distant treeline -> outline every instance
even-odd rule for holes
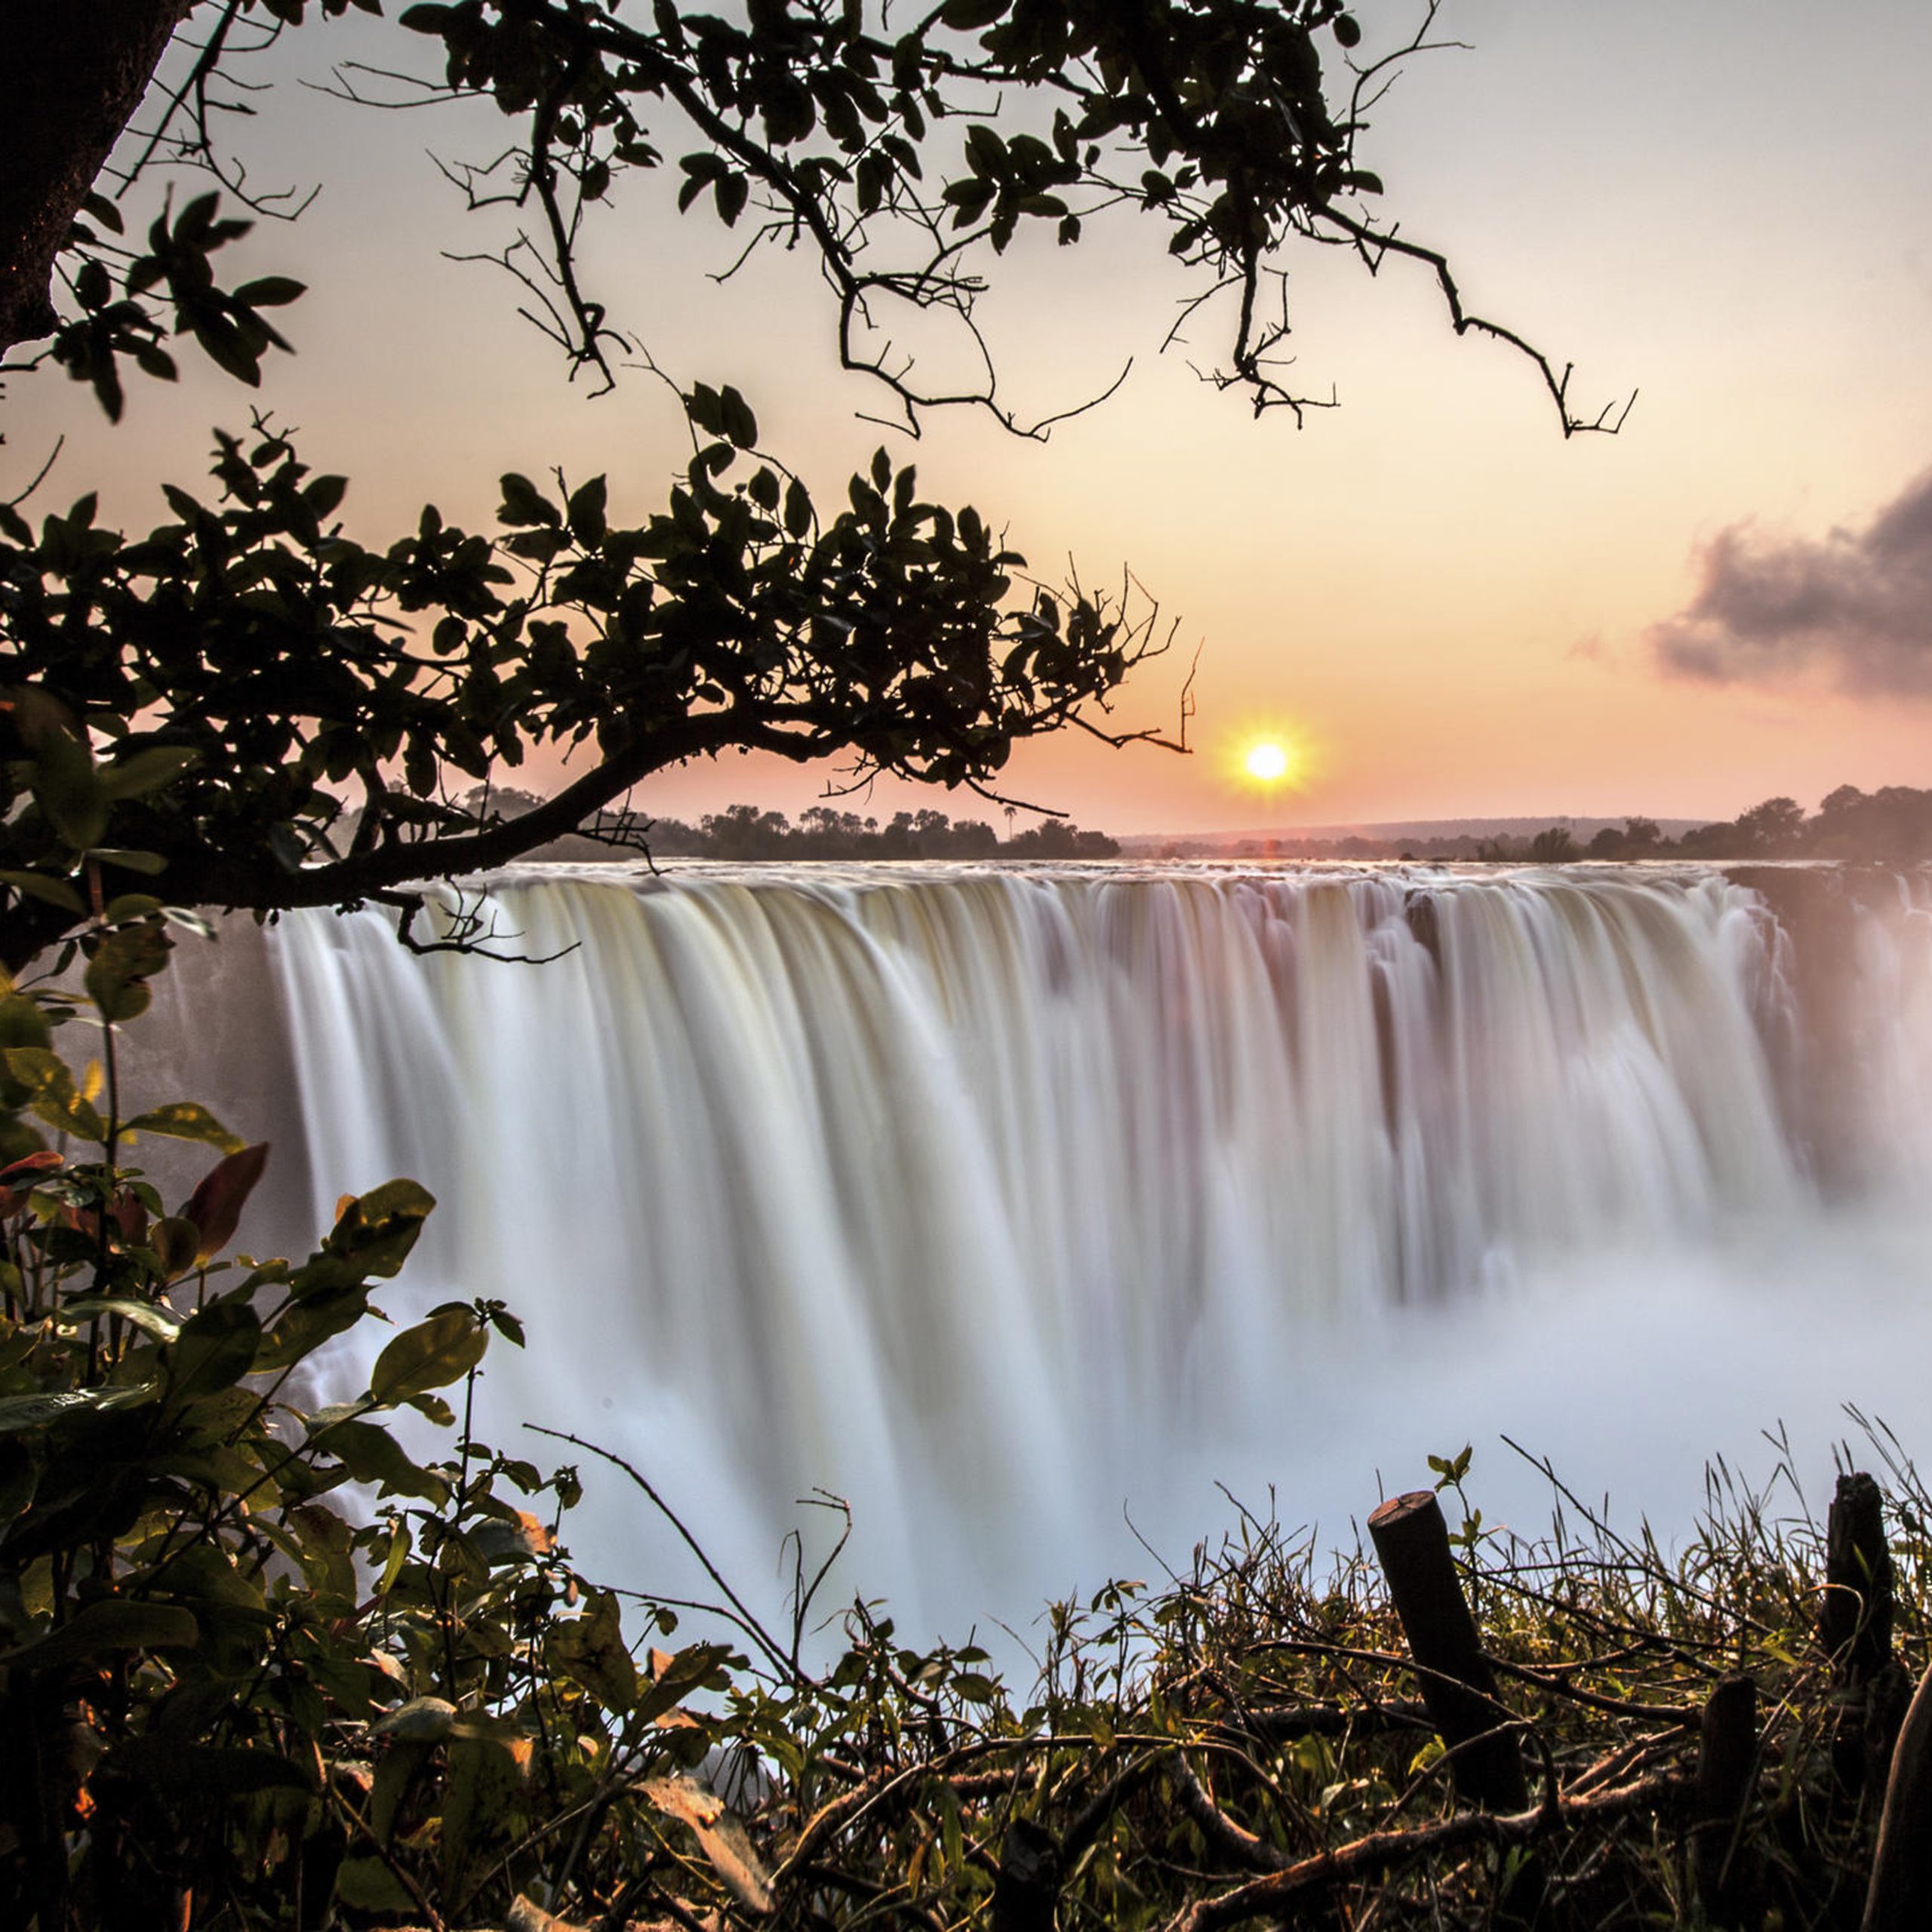
[[[645,835],[650,851],[657,857],[699,857],[731,860],[848,860],[1021,858],[1107,858],[1119,855],[1118,844],[1106,835],[1051,818],[1001,841],[990,823],[977,819],[954,822],[937,810],[900,811],[886,821],[823,805],[809,808],[795,826],[781,813],[740,804],[704,817],[696,826],[675,819],[654,820]]]
[[[1398,860],[1550,863],[1675,858],[1731,861],[1785,858],[1932,860],[1932,790],[1889,786],[1869,794],[1847,784],[1827,794],[1813,816],[1789,797],[1768,798],[1730,820],[1695,827],[1672,839],[1652,819],[1637,815],[1580,841],[1569,826],[1555,823],[1527,836],[1465,835],[1398,843],[1355,834],[1330,839],[1287,835],[1229,843],[1212,838],[1173,840],[1151,856],[1168,858],[1207,857],[1351,861]],[[1118,856],[1121,848],[1110,835],[1051,818],[1001,839],[986,821],[952,820],[938,810],[900,811],[886,820],[821,804],[805,810],[795,825],[781,813],[738,803],[692,823],[677,819],[611,820],[603,829],[658,858],[688,857],[737,861],[1041,859],[1104,859]],[[463,801],[467,811],[510,817],[540,802],[531,794],[500,789]],[[571,835],[532,855],[559,860],[617,857],[611,843]]]
[[[1932,791],[1894,786],[1868,793],[1845,785],[1829,793],[1812,817],[1789,797],[1770,798],[1727,821],[1692,828],[1673,840],[1647,817],[1632,817],[1620,827],[1606,826],[1584,842],[1566,824],[1553,824],[1527,836],[1458,836],[1397,842],[1355,835],[1330,839],[1294,836],[1245,839],[1232,846],[1211,840],[1171,841],[1157,856],[1177,858],[1208,856],[1351,861],[1407,860],[1555,863],[1580,860],[1635,860],[1676,857],[1717,860],[1801,858],[1909,860],[1932,858]]]
[[[599,825],[604,838],[571,835],[532,854],[538,859],[607,859],[621,856],[626,848],[647,851],[654,858],[697,857],[734,861],[1038,859],[1104,859],[1118,856],[1121,848],[1113,838],[1052,818],[1000,839],[992,825],[980,819],[953,821],[937,810],[900,811],[886,821],[823,805],[807,808],[795,826],[782,813],[739,803],[693,823],[675,818],[609,818]],[[476,792],[463,801],[463,808],[478,815],[512,816],[540,802],[530,794],[499,788],[487,796]]]
[[[1689,829],[1675,841],[1662,835],[1654,822],[1639,817],[1627,820],[1621,831],[1607,827],[1578,849],[1561,826],[1537,833],[1526,857],[1586,857],[1595,859],[1641,859],[1674,855],[1715,860],[1794,858],[1915,860],[1932,857],[1932,791],[1892,786],[1869,794],[1847,784],[1829,792],[1812,816],[1789,796],[1773,798],[1751,808],[1734,820]]]

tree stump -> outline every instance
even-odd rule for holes
[[[1426,1712],[1446,1746],[1455,1792],[1460,1801],[1484,1810],[1512,1813],[1527,1807],[1528,1792],[1513,1714],[1502,1703],[1457,1570],[1440,1506],[1432,1491],[1401,1494],[1379,1506],[1367,1518],[1371,1536],[1417,1670]],[[1497,1899],[1494,1922],[1499,1927],[1523,1929],[1543,1922],[1546,1881],[1542,1861],[1532,1853],[1526,1856]]]
[[[1839,1476],[1828,1518],[1825,1581],[1817,1630],[1820,1645],[1832,1658],[1839,1715],[1832,1745],[1832,1766],[1836,1782],[1847,1798],[1856,1798],[1882,1774],[1897,1730],[1898,1697],[1884,1695],[1893,1672],[1894,1571],[1884,1531],[1882,1491],[1869,1474],[1854,1472]]]
[[[1424,1707],[1451,1754],[1451,1768],[1458,1796],[1473,1805],[1492,1810],[1520,1811],[1528,1804],[1527,1790],[1512,1715],[1498,1700],[1494,1679],[1458,1577],[1440,1506],[1433,1491],[1417,1491],[1390,1500],[1370,1514],[1368,1529],[1418,1674]]]
[[[1756,1686],[1749,1677],[1740,1675],[1722,1679],[1713,1690],[1702,1713],[1691,1839],[1698,1893],[1709,1920],[1724,1932],[1748,1932],[1762,1921],[1763,1909],[1743,1847],[1740,1822],[1752,1787],[1757,1752]]]
[[[1869,1474],[1854,1472],[1839,1476],[1828,1518],[1826,1584],[1819,1619],[1820,1642],[1833,1658],[1840,1681],[1848,1688],[1861,1689],[1878,1675],[1890,1658],[1894,1617],[1893,1569],[1884,1530],[1882,1491]]]
[[[1053,1932],[1062,1871],[1061,1848],[1052,1832],[1031,1820],[1018,1817],[1010,1821],[1003,1838],[993,1896],[992,1917],[993,1932]]]

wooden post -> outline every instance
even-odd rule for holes
[[[1924,1932],[1932,1923],[1932,1669],[1918,1684],[1894,1750],[1861,1932]]]
[[[1060,1845],[1052,1833],[1041,1825],[1023,1817],[1011,1820],[1004,1835],[992,1900],[992,1932],[1053,1932],[1062,1871]]]
[[[1818,1622],[1820,1644],[1834,1659],[1840,1684],[1849,1690],[1861,1690],[1878,1675],[1890,1659],[1894,1616],[1893,1570],[1883,1526],[1883,1492],[1869,1474],[1857,1472],[1840,1475],[1828,1517],[1826,1586]]]
[[[1757,1750],[1756,1687],[1750,1677],[1725,1678],[1714,1688],[1702,1712],[1691,1841],[1698,1892],[1709,1922],[1727,1932],[1742,1932],[1761,1921],[1738,1827],[1751,1791]]]
[[[1889,1760],[1905,1693],[1891,1654],[1894,1611],[1893,1566],[1884,1536],[1882,1491],[1870,1475],[1855,1472],[1839,1476],[1828,1518],[1825,1584],[1819,1611],[1817,1638],[1833,1662],[1835,1699],[1839,1708],[1831,1753],[1838,1789],[1852,1801],[1880,1782]]]
[[[1497,1700],[1495,1683],[1457,1572],[1441,1511],[1434,1492],[1417,1491],[1385,1501],[1367,1518],[1370,1534],[1419,1676],[1423,1699],[1431,1721],[1449,1749],[1455,1790],[1465,1801],[1493,1811],[1518,1811],[1527,1806],[1527,1790],[1516,1732],[1497,1727],[1511,1723],[1512,1715]]]

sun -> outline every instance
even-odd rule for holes
[[[1248,746],[1243,758],[1243,769],[1251,779],[1266,786],[1279,783],[1287,777],[1293,762],[1288,747],[1278,739],[1263,739]]]
[[[1319,748],[1305,729],[1278,713],[1251,716],[1233,725],[1220,740],[1218,762],[1223,783],[1232,791],[1253,797],[1270,798],[1278,793],[1302,793],[1316,780],[1322,763]]]

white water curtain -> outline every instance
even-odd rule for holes
[[[1682,1253],[1744,1223],[1814,1211],[1790,944],[1755,894],[1713,874],[1020,872],[884,868],[529,871],[494,884],[485,911],[506,951],[564,956],[538,967],[405,952],[379,916],[288,918],[274,949],[296,1050],[316,1202],[408,1173],[440,1198],[408,1299],[499,1296],[530,1320],[531,1352],[492,1371],[492,1417],[570,1426],[650,1463],[734,1548],[770,1557],[783,1505],[815,1484],[854,1498],[872,1548],[895,1577],[926,1571],[937,1540],[955,1578],[999,1569],[1016,1538],[1051,1554],[1217,1442],[1266,1441],[1284,1396],[1352,1332],[1515,1288],[1583,1255]],[[1863,1041],[1847,1159],[1875,1185],[1920,1189],[1932,1174],[1930,921],[1903,888],[1895,918],[1860,914],[1855,1001]]]

